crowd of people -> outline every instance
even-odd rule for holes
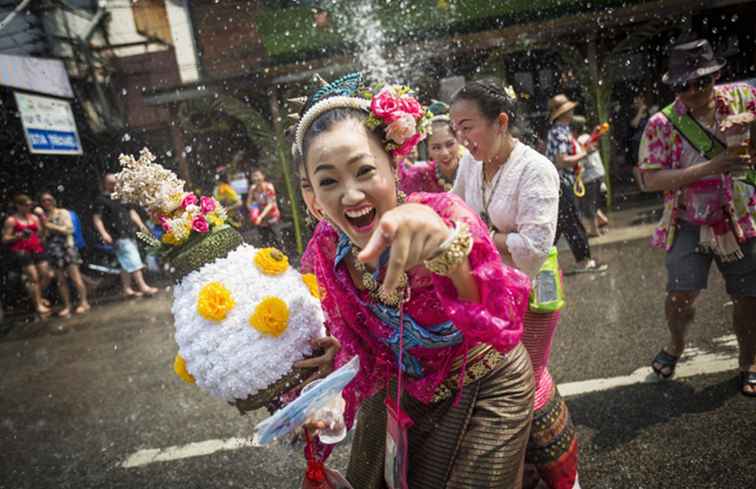
[[[91,308],[89,300],[95,282],[81,272],[82,255],[86,247],[85,233],[76,211],[59,207],[55,194],[45,191],[38,195],[36,202],[28,195],[19,193],[15,196],[9,213],[3,222],[2,243],[9,267],[21,273],[23,285],[32,304],[35,319],[47,319],[53,315],[63,319],[87,313]],[[118,268],[122,298],[129,299],[158,294],[158,289],[148,284],[145,278],[146,260],[156,260],[140,247],[137,232],[160,239],[161,229],[143,211],[113,198],[116,181],[114,173],[105,173],[101,183],[101,191],[92,205],[92,224],[98,249],[113,256]],[[250,174],[252,183],[244,194],[238,194],[229,183],[225,172],[220,172],[214,193],[236,219],[230,222],[241,227],[247,222],[257,230],[259,243],[282,247],[281,218],[276,199],[275,189],[260,170],[253,170]],[[158,262],[152,269],[159,275],[163,270]]]
[[[550,99],[545,155],[516,137],[517,111],[513,95],[493,81],[472,81],[458,91],[447,106],[435,104],[427,142],[428,162],[408,159],[425,129],[420,105],[408,92],[387,87],[371,93],[358,73],[321,86],[309,97],[293,134],[294,164],[314,233],[301,260],[302,270],[316,274],[329,336],[319,344],[326,352],[298,364],[325,373],[358,355],[362,369],[344,391],[347,425],[357,424],[346,479],[356,488],[408,487],[515,488],[525,487],[580,488],[578,439],[568,409],[549,373],[549,360],[565,300],[556,244],[563,235],[575,259],[575,273],[601,273],[609,268],[592,257],[588,237],[600,235],[608,223],[600,197],[604,172],[595,134],[575,126],[576,103],[559,93]],[[729,144],[721,139],[724,130],[756,132],[756,121],[734,126],[728,116],[756,113],[756,88],[743,84],[716,85],[725,62],[715,57],[706,39],[674,45],[663,81],[674,91],[675,101],[652,116],[641,99],[633,123],[640,129],[637,160],[644,187],[664,193],[665,211],[653,242],[666,250],[666,315],[671,339],[654,358],[651,366],[660,378],[671,377],[683,351],[697,296],[706,288],[709,268],[716,261],[734,305],[733,323],[739,346],[738,390],[743,396],[756,397],[756,192],[748,179],[756,149],[755,143]],[[16,213],[6,219],[2,237],[28,278],[29,293],[40,316],[51,311],[40,291],[56,275],[64,305],[58,314],[85,313],[90,307],[77,268],[80,261],[72,241],[72,213],[57,207],[53,195],[44,193],[38,213],[27,196],[16,197]],[[138,213],[112,198],[113,175],[107,175],[94,212],[94,225],[103,242],[112,245],[122,270],[124,296],[155,293],[145,282],[134,232],[149,232]],[[256,169],[244,197],[226,177],[217,182],[214,197],[257,227],[271,243],[281,243],[281,219],[274,186]],[[79,302],[74,310],[65,276],[74,282]],[[312,419],[307,428],[316,432],[326,424]],[[327,457],[330,448],[319,446],[321,457]]]

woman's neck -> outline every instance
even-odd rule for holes
[[[439,163],[436,164],[439,165],[441,175],[447,179],[453,179],[455,178],[458,166],[458,163],[453,166],[442,165]]]
[[[497,152],[491,160],[484,161],[484,165],[486,176],[489,179],[493,177],[501,166],[503,166],[509,158],[514,148],[514,141],[511,135],[507,132],[502,138],[499,150]]]

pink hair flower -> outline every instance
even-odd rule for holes
[[[378,92],[372,99],[370,107],[371,113],[377,118],[382,120],[387,124],[391,123],[400,116],[399,102],[389,87],[385,87]]]

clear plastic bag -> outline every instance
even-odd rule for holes
[[[302,428],[307,421],[322,416],[326,416],[333,421],[333,429],[337,428],[339,424],[344,425],[343,414],[344,405],[338,403],[342,391],[357,374],[360,368],[358,356],[354,358],[307,390],[302,392],[300,396],[289,404],[255,426],[253,440],[253,446],[266,446],[283,437]],[[333,408],[340,406],[340,412],[333,412]]]
[[[706,179],[694,183],[685,188],[685,199],[684,197],[685,208],[684,217],[687,221],[697,225],[712,225],[720,222],[725,218],[724,207],[724,194],[721,179]]]

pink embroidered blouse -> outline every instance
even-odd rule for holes
[[[438,181],[436,170],[437,165],[435,161],[426,161],[424,162],[416,162],[411,165],[400,164],[397,170],[400,190],[407,194],[418,192],[424,192],[439,193],[448,191]],[[451,180],[450,184],[455,183]]]
[[[527,308],[530,283],[526,275],[503,264],[490,238],[485,223],[455,195],[447,193],[415,193],[407,201],[429,205],[449,224],[455,220],[467,223],[475,240],[469,260],[473,275],[478,285],[481,303],[473,303],[460,299],[451,281],[447,278],[431,274],[421,266],[408,272],[412,298],[405,305],[405,313],[411,315],[421,326],[430,326],[450,320],[463,335],[463,341],[453,346],[432,349],[416,346],[409,351],[422,365],[425,375],[419,378],[406,377],[406,392],[422,402],[430,402],[438,386],[449,376],[452,361],[470,348],[480,343],[487,343],[505,354],[521,340],[523,318]],[[348,427],[352,425],[356,411],[363,400],[378,392],[397,371],[396,356],[385,342],[392,330],[372,313],[367,304],[370,298],[365,291],[356,288],[344,263],[335,263],[340,233],[324,222],[320,222],[301,261],[303,268],[313,271],[324,294],[322,304],[330,333],[341,341],[342,348],[336,359],[337,368],[356,355],[360,357],[361,371],[343,393],[347,404],[345,416]]]

